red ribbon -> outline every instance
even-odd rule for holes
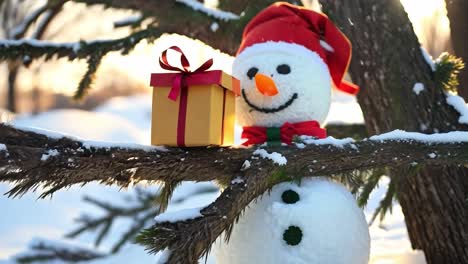
[[[316,121],[304,121],[306,122],[292,123],[285,123],[279,128],[280,132],[280,138],[281,142],[289,145],[292,144],[293,137],[302,135],[313,136],[319,138],[325,138],[327,135],[326,130],[320,127],[319,123]],[[268,141],[267,131],[268,127],[243,127],[242,138],[248,140],[242,145],[248,146],[254,144],[262,144]]]
[[[208,70],[213,64],[213,59],[210,59],[203,63],[200,67],[193,71],[190,71],[190,64],[188,60],[183,52],[178,46],[173,46],[163,51],[159,59],[159,63],[162,68],[167,70],[176,71],[182,73],[175,76],[172,83],[172,88],[169,93],[168,98],[174,101],[176,101],[180,94],[182,89],[187,87],[184,79],[189,75],[193,73],[202,72]],[[182,68],[177,67],[170,64],[167,59],[167,53],[170,49],[180,53],[181,57],[180,56],[180,61]]]
[[[187,77],[195,73],[203,72],[209,69],[213,64],[213,59],[210,59],[205,62],[199,67],[193,71],[190,70],[190,64],[188,60],[183,52],[178,46],[173,46],[163,51],[159,59],[159,63],[162,68],[168,70],[179,72],[181,73],[174,75],[172,81],[172,87],[168,95],[168,99],[175,101],[180,95],[179,113],[178,117],[177,132],[177,145],[182,147],[185,146],[185,128],[187,112],[187,106],[188,86],[186,80]],[[167,58],[167,53],[170,49],[180,53],[180,64],[183,66],[180,68],[170,64]]]

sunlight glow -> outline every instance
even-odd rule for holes
[[[414,30],[423,46],[430,52],[433,57],[438,57],[440,53],[450,49],[450,45],[449,41],[450,35],[450,24],[448,19],[444,0],[400,0],[408,14],[410,19],[412,22]]]
[[[412,14],[410,15],[414,18],[428,17],[432,16],[434,12],[435,12],[439,9],[444,9],[445,5],[443,0],[401,0],[401,2],[404,6],[407,11],[408,12]]]

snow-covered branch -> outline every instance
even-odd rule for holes
[[[0,169],[0,181],[15,183],[9,195],[20,195],[40,185],[47,187],[43,197],[65,187],[95,181],[123,186],[143,180],[169,182],[186,180],[199,181],[219,180],[227,183],[240,173],[248,171],[260,171],[272,173],[279,170],[291,173],[302,172],[306,175],[330,175],[387,166],[396,167],[418,163],[428,163],[438,165],[449,164],[463,164],[468,159],[468,132],[454,132],[443,134],[426,135],[406,132],[395,132],[355,142],[350,139],[338,140],[331,138],[323,140],[312,140],[304,139],[304,143],[292,147],[264,148],[263,152],[272,154],[276,152],[286,166],[280,167],[269,159],[262,159],[257,148],[218,148],[164,149],[155,147],[84,141],[77,139],[38,130],[29,131],[1,124],[0,129]],[[251,167],[246,170],[243,166],[247,159]]]
[[[329,138],[322,140],[303,138],[303,142],[289,147],[234,148],[214,148],[166,149],[154,147],[85,141],[50,132],[0,125],[0,176],[0,182],[13,182],[14,186],[9,195],[19,195],[43,185],[47,188],[41,196],[45,196],[65,187],[95,181],[123,186],[143,180],[163,182],[170,185],[184,180],[201,181],[217,180],[228,186],[214,203],[198,211],[202,217],[174,222],[160,222],[140,235],[139,241],[147,246],[153,252],[171,248],[168,263],[191,263],[209,250],[209,245],[223,232],[230,229],[236,218],[251,201],[279,182],[292,180],[300,177],[316,175],[327,176],[383,167],[393,167],[414,166],[421,164],[443,165],[450,164],[465,164],[468,160],[468,132],[457,132],[429,135],[396,131],[360,141],[349,139],[340,140]],[[192,243],[181,243],[190,236]],[[259,149],[268,155],[257,155]],[[281,166],[274,162],[278,159],[282,161]]]
[[[50,7],[44,14],[44,19],[40,20],[34,32],[31,36],[32,39],[42,39],[47,29],[51,23],[60,12],[65,2],[64,1],[60,1],[55,5]]]
[[[195,0],[176,0],[176,1],[185,5],[191,8],[196,11],[203,13],[207,15],[223,21],[234,20],[240,19],[239,18],[239,16],[233,13],[216,9],[207,7],[202,3]]]
[[[84,41],[68,43],[57,43],[32,39],[10,40],[0,40],[0,60],[15,60],[20,59],[27,62],[42,57],[46,59],[66,57],[71,60],[76,58],[87,59],[88,69],[79,84],[75,96],[76,99],[81,99],[90,87],[94,76],[103,57],[108,53],[114,51],[121,51],[124,55],[134,48],[134,46],[144,39],[151,41],[160,36],[162,32],[154,28],[147,29],[135,32],[126,37],[112,40],[106,40]],[[49,23],[52,18],[56,15],[60,8],[56,9],[52,9],[50,15],[44,18],[44,23]],[[43,34],[45,28],[39,27],[35,37]]]
[[[19,254],[14,257],[17,263],[33,263],[37,262],[48,263],[71,263],[88,261],[106,257],[106,254],[80,245],[73,244],[69,242],[55,241],[36,238],[31,241],[28,250]]]
[[[14,39],[18,39],[23,38],[30,26],[45,12],[49,10],[49,8],[48,4],[43,4],[45,5],[41,6],[32,12],[27,16],[25,18],[20,24],[13,28],[9,35],[9,38]]]
[[[144,18],[141,14],[137,14],[137,15],[132,16],[116,21],[114,21],[114,27],[118,27],[131,26],[140,24],[143,20]]]
[[[67,57],[71,59],[78,58],[86,58],[93,54],[100,53],[105,54],[112,51],[118,51],[127,52],[133,48],[140,41],[144,39],[154,39],[160,36],[161,32],[156,29],[152,28],[135,32],[126,37],[112,40],[104,40],[86,41],[63,43],[58,43],[45,41],[41,41],[33,39],[9,40],[0,40],[0,60],[11,60],[20,59],[26,56],[32,59],[43,57],[47,59],[54,57]]]

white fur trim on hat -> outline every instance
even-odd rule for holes
[[[322,58],[315,52],[308,49],[303,46],[298,44],[285,42],[281,41],[277,42],[273,41],[266,41],[268,42],[257,43],[244,49],[241,53],[236,56],[236,61],[241,61],[245,58],[263,53],[279,52],[282,53],[298,55],[308,57],[315,61],[318,58],[326,65]]]

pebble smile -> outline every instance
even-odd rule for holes
[[[290,99],[283,104],[278,107],[274,108],[265,108],[259,107],[250,102],[247,97],[244,89],[242,89],[242,96],[244,100],[252,109],[253,110],[264,113],[275,113],[283,110],[290,106],[298,97],[298,94],[296,93],[293,94]]]

